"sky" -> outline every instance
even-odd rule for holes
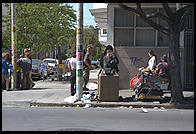
[[[84,25],[83,23],[84,26],[89,25],[97,26],[97,25],[94,20],[94,18],[91,14],[89,10],[89,8],[93,8],[93,3],[83,3],[83,13]],[[77,11],[77,3],[67,3],[68,5],[73,6],[73,9]],[[76,13],[77,15],[77,12]]]

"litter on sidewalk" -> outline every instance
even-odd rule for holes
[[[88,108],[92,105],[88,104],[87,104],[83,107],[86,108]]]
[[[75,95],[74,96],[70,96],[64,99],[65,102],[68,103],[75,103],[78,99]]]
[[[148,113],[148,110],[142,107],[141,108],[142,112],[147,113]]]
[[[93,83],[89,83],[85,86],[90,90],[97,90],[98,88],[98,84],[94,82]]]

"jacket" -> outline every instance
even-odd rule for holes
[[[8,74],[8,69],[10,69],[14,66],[7,64],[7,63],[5,59],[3,57],[2,59],[2,75],[8,75],[9,73]]]

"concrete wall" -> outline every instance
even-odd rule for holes
[[[105,44],[109,45],[112,45],[113,47],[114,41],[114,37],[113,39],[114,35],[114,7],[111,5],[107,7],[108,12],[107,10],[107,17],[108,15],[107,20],[107,43]]]
[[[167,54],[168,56],[168,48],[139,48],[121,47],[116,47],[117,55],[119,59],[120,63],[119,64],[119,71],[120,69],[119,76],[119,88],[122,89],[129,89],[129,86],[130,78],[135,77],[133,76],[137,75],[138,71],[137,69],[141,67],[146,67],[148,63],[148,58],[149,60],[148,54],[147,54],[149,50],[153,50],[155,53],[157,57],[157,62],[161,61],[160,60],[160,58],[163,54]],[[184,50],[185,49],[181,48],[181,77],[184,78]],[[182,86],[184,80],[182,78]]]

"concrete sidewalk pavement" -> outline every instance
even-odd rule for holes
[[[35,82],[36,84],[34,88],[29,90],[4,91],[2,93],[2,105],[5,106],[18,106],[16,107],[25,106],[45,106],[76,107],[83,107],[87,104],[86,103],[79,101],[75,103],[65,103],[64,100],[65,98],[70,96],[70,82],[68,81],[57,81],[53,82],[48,80],[49,81],[39,81]],[[167,103],[169,102],[160,104],[159,102],[155,101],[147,102],[137,101],[133,101],[132,97],[133,93],[130,89],[126,89],[128,90],[121,90],[119,91],[119,95],[123,99],[121,99],[117,102],[101,102],[93,101],[90,103],[91,107],[121,107],[142,108],[140,107],[149,108],[154,108],[154,107],[170,109],[171,108],[173,108],[194,109],[194,104],[192,103],[182,104],[178,105],[174,105]],[[97,75],[99,70],[91,70],[90,77],[90,82],[97,79]],[[194,99],[194,92],[183,92],[185,98],[189,98]],[[165,96],[169,97],[171,93],[166,93]],[[91,90],[96,92],[98,91],[96,90]],[[54,85],[55,82],[55,87]]]

